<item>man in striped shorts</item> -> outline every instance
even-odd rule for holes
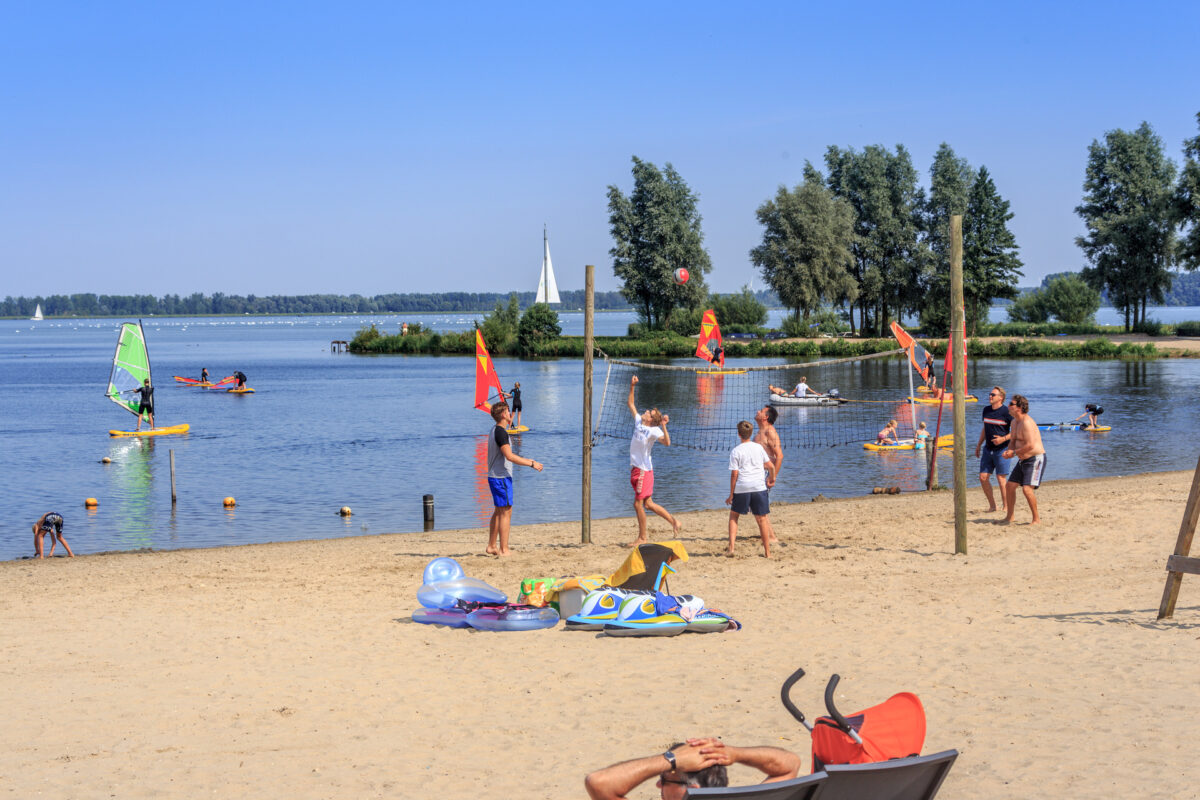
[[[1017,463],[1010,474],[1005,488],[1007,509],[1004,524],[1012,523],[1015,511],[1016,486],[1020,485],[1032,513],[1032,525],[1040,522],[1035,492],[1045,476],[1046,456],[1039,428],[1029,413],[1029,404],[1024,396],[1016,394],[1008,404],[1012,419],[1010,448],[1003,453],[1004,459],[1016,457]]]

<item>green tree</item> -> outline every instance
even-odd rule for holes
[[[1164,155],[1161,140],[1145,121],[1134,133],[1117,129],[1107,133],[1103,143],[1095,139],[1090,146],[1084,185],[1084,202],[1075,209],[1084,222],[1088,235],[1075,238],[1091,265],[1083,271],[1083,278],[1097,290],[1106,290],[1113,305],[1124,311],[1126,331],[1144,322],[1148,302],[1162,303],[1171,283],[1171,268],[1175,258],[1175,232],[1178,208],[1175,187],[1175,164]]]
[[[695,309],[707,298],[708,292],[704,278],[711,270],[711,261],[704,247],[697,197],[669,162],[661,169],[634,156],[633,163],[634,190],[626,197],[615,184],[608,187],[610,227],[615,244],[609,252],[613,259],[614,274],[624,282],[621,292],[650,328],[661,328],[675,307]],[[674,273],[680,267],[688,270],[691,278],[683,285],[675,284]]]
[[[535,345],[539,342],[558,338],[561,334],[558,314],[547,303],[535,303],[528,308],[521,317],[518,326],[518,345],[522,353],[527,353],[532,351]]]
[[[921,211],[924,201],[909,154],[903,146],[897,145],[894,154],[881,146],[868,146],[860,152],[829,146],[825,158],[829,174],[829,187],[837,197],[847,200],[855,211],[855,238],[851,248],[855,264],[851,270],[859,289],[856,305],[859,311],[861,329],[882,336],[891,314],[899,315],[917,308],[921,296],[920,282],[929,262],[929,248],[921,236]]]
[[[762,326],[766,322],[768,314],[766,306],[757,299],[748,286],[743,286],[739,293],[723,295],[713,295],[709,298],[708,307],[712,308],[720,325]]]
[[[974,178],[963,223],[963,262],[964,302],[967,326],[972,335],[977,333],[979,326],[986,323],[993,299],[1014,299],[1018,293],[1018,281],[1022,274],[1022,262],[1018,257],[1015,237],[1008,227],[1008,223],[1013,217],[1008,201],[1000,197],[986,167],[981,167]]]
[[[855,241],[853,208],[847,200],[835,197],[825,186],[823,176],[810,164],[806,163],[803,183],[791,191],[780,185],[774,199],[767,201],[755,211],[759,222],[764,228],[762,244],[750,250],[750,259],[760,270],[764,280],[776,293],[782,304],[793,310],[797,319],[807,319],[810,314],[829,303],[838,304],[855,300],[858,294],[857,282],[851,272],[855,265],[852,247]]]
[[[516,339],[520,316],[519,300],[514,292],[510,297],[507,306],[497,299],[493,313],[486,316],[481,326],[482,335],[490,352],[497,353],[510,352]]]
[[[1181,265],[1190,270],[1200,269],[1200,135],[1184,142],[1184,163],[1176,190],[1175,205],[1176,221],[1184,234],[1180,243],[1179,258]],[[1197,123],[1200,124],[1200,113],[1197,113]]]
[[[1039,289],[1019,295],[1007,308],[1007,314],[1010,320],[1014,322],[1041,323],[1046,322],[1049,317],[1049,312],[1044,302],[1044,290]]]
[[[954,215],[966,215],[969,198],[975,179],[975,172],[966,159],[957,157],[949,144],[943,142],[939,147],[930,169],[930,192],[923,210],[923,220],[931,253],[930,269],[923,279],[924,294],[920,306],[920,320],[923,330],[942,332],[949,330],[951,293],[950,240],[950,218]],[[968,313],[968,327],[973,321]],[[964,246],[966,237],[964,220]]]
[[[1035,292],[1041,295],[1041,303],[1046,312],[1063,323],[1081,324],[1093,322],[1101,301],[1100,293],[1090,286],[1077,273],[1054,278],[1045,289]]]

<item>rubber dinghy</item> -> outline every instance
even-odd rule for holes
[[[789,395],[779,395],[772,393],[768,399],[770,404],[780,406],[823,407],[836,407],[849,401],[838,396],[820,395],[809,395],[801,397]]]

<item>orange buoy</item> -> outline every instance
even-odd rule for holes
[[[98,506],[98,501],[95,497],[90,497],[85,499],[84,503],[85,507],[89,507],[89,508]]]
[[[352,515],[352,511],[350,507],[344,506],[340,509],[339,514],[344,517]]]
[[[104,464],[108,464],[111,463],[111,458],[110,458],[106,456],[101,459],[100,463]]]
[[[223,505],[226,507],[232,507],[236,505],[236,501],[234,497],[230,496],[226,496],[223,501]]]

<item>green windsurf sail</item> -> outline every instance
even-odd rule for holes
[[[151,377],[149,360],[143,329],[140,323],[122,323],[114,357],[106,396],[120,406],[137,415],[141,398],[134,390],[143,386],[143,381]]]

